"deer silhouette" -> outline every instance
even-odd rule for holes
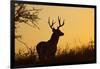
[[[57,50],[57,46],[59,38],[59,37],[64,35],[64,33],[59,30],[61,29],[58,29],[64,25],[64,19],[62,25],[61,23],[61,19],[58,15],[58,21],[59,25],[56,30],[53,26],[56,22],[55,23],[52,19],[52,23],[50,26],[50,16],[48,19],[48,23],[51,29],[52,29],[52,33],[53,32],[51,37],[50,40],[46,41],[48,42],[43,41],[37,44],[36,48],[39,58],[39,60],[44,62],[44,61],[48,60],[52,61],[55,57],[55,54]],[[46,34],[45,33],[45,35],[46,35]]]

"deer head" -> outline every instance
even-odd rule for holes
[[[53,21],[55,20],[52,20],[52,24],[50,24],[50,18],[49,16],[48,23],[49,25],[52,30],[53,33],[57,36],[63,36],[64,34],[64,33],[60,31],[60,26],[61,28],[64,24],[64,19],[62,25],[61,23],[61,19],[58,15],[58,21],[59,25],[56,30],[53,26],[56,22]]]

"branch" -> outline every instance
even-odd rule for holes
[[[25,45],[25,47],[29,50],[30,49],[26,43],[22,41],[17,38],[15,39],[17,40],[21,43]]]

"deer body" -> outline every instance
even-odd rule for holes
[[[59,28],[60,27],[64,24],[64,22],[61,26],[60,22],[60,20],[59,23],[60,25],[59,26],[57,29],[52,28],[53,25],[54,24],[53,22],[51,26],[50,23],[51,22],[48,22],[50,26],[51,30],[52,29],[52,33],[53,32],[51,37],[50,40],[46,41],[48,42],[43,42],[43,41],[37,44],[36,49],[39,57],[39,61],[40,60],[44,61],[49,59],[50,60],[54,59],[56,51],[57,51],[57,46],[59,38],[59,37],[64,35],[64,33],[59,30]],[[59,19],[58,17],[58,21]]]

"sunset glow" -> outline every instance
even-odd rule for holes
[[[42,9],[39,13],[39,18],[41,19],[37,21],[39,22],[37,22],[40,29],[34,28],[31,27],[26,24],[22,23],[21,23],[17,25],[19,27],[16,29],[17,33],[15,34],[19,34],[22,35],[22,39],[21,40],[26,43],[29,47],[35,47],[39,42],[44,41],[48,41],[50,38],[52,34],[52,30],[50,28],[48,24],[48,17],[50,17],[51,21],[53,20],[57,23],[54,25],[55,29],[58,25],[58,16],[62,17],[61,18],[61,22],[62,21],[64,20],[65,22],[64,26],[59,29],[64,33],[64,34],[65,35],[60,37],[57,47],[62,49],[66,48],[67,45],[67,43],[69,48],[74,48],[78,46],[79,47],[84,44],[88,44],[88,42],[92,40],[94,41],[94,8],[88,8],[72,7],[66,7],[56,6],[36,5],[28,5],[27,9],[32,8],[32,6],[36,7],[34,8]],[[23,45],[25,44],[20,43],[19,41],[15,40],[15,49],[16,53],[19,49],[25,49],[27,48]]]

